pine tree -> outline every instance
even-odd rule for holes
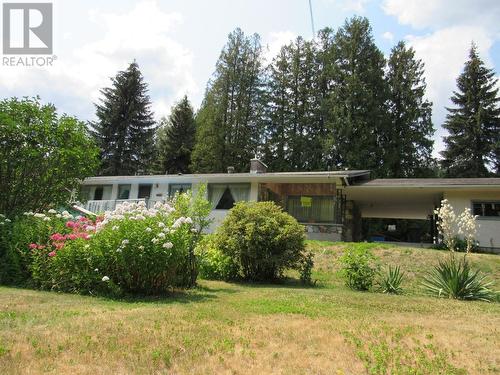
[[[150,109],[151,103],[147,91],[147,85],[143,80],[142,75],[135,60],[125,71],[120,71],[112,80],[112,86],[101,90],[102,98],[99,104],[96,104],[96,114],[98,121],[91,124],[93,134],[101,150],[101,162],[100,175],[130,175],[147,172],[151,167],[154,154],[154,143],[155,123]]]
[[[333,85],[328,105],[330,133],[329,152],[333,168],[366,169],[372,169],[375,175],[381,175],[383,162],[383,146],[381,135],[386,131],[387,121],[386,101],[387,97],[387,87],[384,77],[385,60],[383,54],[374,43],[370,24],[366,18],[354,17],[344,24],[335,35],[331,54],[334,61],[331,70]]]
[[[313,43],[298,37],[294,42],[281,48],[280,53],[269,67],[269,77],[267,86],[266,137],[265,153],[264,158],[271,170],[282,171],[290,171],[313,170],[321,169],[322,159],[320,128],[321,124],[318,120],[319,105],[318,101],[316,77],[318,72],[315,57],[315,48]]]
[[[194,118],[193,108],[185,95],[184,98],[172,108],[171,113],[168,119],[163,119],[161,124],[157,131],[157,157],[155,165],[155,173],[161,174],[168,173],[190,173],[189,167],[191,160],[191,155],[194,145],[196,128]]]
[[[262,92],[261,48],[259,35],[255,35],[248,37],[239,28],[229,34],[229,38],[219,57],[213,79],[209,82],[202,105],[196,117],[197,128],[195,145],[192,156],[192,170],[196,172],[224,172],[228,166],[234,166],[236,171],[247,171],[249,167],[249,161],[256,153],[261,140]]]
[[[456,108],[447,108],[448,112],[446,120],[443,126],[450,134],[444,138],[446,148],[442,153],[443,159],[442,164],[448,177],[485,177],[490,175],[489,167],[498,169],[499,164],[500,134],[500,109],[498,105],[500,100],[496,86],[497,82],[494,71],[486,67],[478,55],[476,47],[473,43],[469,53],[469,59],[465,64],[464,70],[457,79],[457,86],[458,90],[453,93],[451,100]]]
[[[426,86],[422,61],[415,59],[415,51],[411,48],[407,48],[404,42],[400,42],[392,49],[388,64],[386,79],[388,86],[388,97],[389,125],[384,133],[379,135],[384,139],[384,163],[381,172],[385,177],[422,177],[432,175],[432,151],[433,143],[432,136],[434,132],[431,119],[432,111],[432,103],[424,99]]]

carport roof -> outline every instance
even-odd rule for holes
[[[500,178],[420,178],[414,179],[402,178],[400,179],[376,179],[358,183],[354,186],[367,187],[445,187],[476,187],[480,186],[487,187],[500,187]]]

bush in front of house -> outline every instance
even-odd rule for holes
[[[154,208],[146,208],[144,203],[124,203],[102,217],[92,220],[84,217],[63,219],[60,225],[55,225],[55,220],[47,214],[29,214],[17,223],[22,239],[10,245],[27,259],[25,263],[31,285],[43,289],[91,294],[119,294],[128,293],[157,294],[165,292],[174,287],[189,287],[195,285],[197,274],[197,266],[194,250],[204,228],[210,222],[207,218],[211,205],[203,198],[204,190],[201,186],[197,195],[187,194],[177,195],[172,202],[158,202]],[[27,222],[34,224],[35,230],[28,230]]]
[[[222,253],[217,247],[215,234],[205,236],[196,248],[196,254],[199,260],[199,273],[201,278],[215,280],[235,280],[239,278],[239,268],[237,263],[229,256]]]
[[[220,251],[221,255],[215,255],[225,262],[229,258],[233,264],[228,268],[236,267],[238,275],[241,279],[255,281],[274,281],[283,278],[285,269],[294,269],[300,272],[303,268],[303,263],[307,256],[305,249],[305,231],[303,226],[299,224],[297,220],[283,210],[273,202],[240,202],[233,207],[215,234],[215,251]]]
[[[456,216],[453,207],[449,204],[447,200],[441,200],[441,206],[434,211],[438,218],[437,225],[440,235],[443,239],[445,246],[449,251],[449,256],[445,259],[440,261],[424,278],[422,284],[425,290],[433,296],[465,300],[475,300],[490,301],[498,298],[498,294],[491,289],[493,283],[487,280],[486,276],[481,274],[479,270],[473,270],[467,257],[476,245],[475,237],[477,232],[476,216],[472,214],[469,208],[466,208],[460,215]],[[465,255],[459,257],[455,253],[458,249],[461,242]],[[457,238],[454,231],[458,227],[458,233],[463,237]]]
[[[375,278],[378,272],[379,267],[377,263],[377,259],[373,254],[371,250],[365,246],[360,246],[352,245],[347,247],[344,253],[339,259],[341,267],[341,275],[343,276],[346,286],[354,290],[367,291],[371,289]]]
[[[30,269],[33,259],[33,250],[36,244],[37,248],[42,249],[46,247],[50,241],[50,235],[57,232],[65,232],[65,222],[72,217],[68,212],[60,213],[52,209],[42,213],[27,212],[10,220],[4,217],[4,224],[0,225],[0,241],[2,269],[0,272],[0,283],[4,284],[25,285],[31,283],[31,273]]]
[[[470,263],[466,257],[457,257],[452,253],[446,259],[440,260],[437,266],[425,276],[422,285],[429,294],[440,297],[464,300],[474,300],[491,301],[496,298],[496,294],[492,289],[493,283],[487,280],[486,276],[481,274],[479,270],[472,270]]]

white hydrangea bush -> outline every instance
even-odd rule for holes
[[[177,286],[188,286],[190,275],[190,258],[191,248],[195,245],[197,232],[193,222],[192,218],[184,216],[174,208],[173,204],[166,202],[158,202],[151,208],[147,208],[144,202],[131,203],[124,202],[111,211],[106,211],[102,220],[97,222],[95,236],[91,242],[93,252],[99,259],[99,264],[92,264],[107,277],[106,283],[113,283],[125,291],[131,292],[158,293]]]

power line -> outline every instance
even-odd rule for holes
[[[312,5],[311,0],[309,0],[310,17],[311,23],[312,32],[313,40],[315,37],[315,30],[313,14]]]

